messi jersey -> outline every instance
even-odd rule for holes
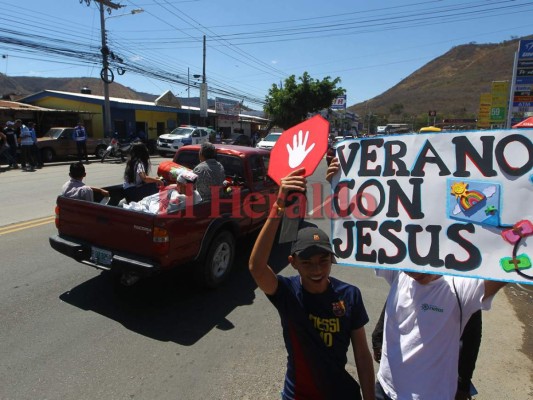
[[[326,292],[319,294],[312,294],[304,290],[301,285],[299,275],[289,278],[278,276],[278,290],[273,296],[267,296],[279,312],[285,344],[288,353],[287,368],[283,393],[285,400],[360,399],[360,389],[358,384],[345,370],[351,332],[364,326],[369,321],[359,289],[354,286],[330,277],[330,284]]]

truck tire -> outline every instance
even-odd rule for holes
[[[55,157],[55,155],[54,151],[50,148],[43,148],[41,151],[41,158],[43,162],[50,162],[54,161]]]
[[[233,264],[235,253],[235,237],[228,231],[221,231],[214,239],[209,248],[209,250],[203,263],[203,265],[199,265],[197,270],[200,274],[201,283],[208,288],[216,288],[226,279],[230,272]]]
[[[101,159],[103,158],[107,148],[108,147],[104,145],[100,145],[96,147],[95,154],[96,157]]]

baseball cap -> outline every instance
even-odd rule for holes
[[[6,126],[14,126],[14,122],[12,121],[7,121]]]
[[[295,254],[301,257],[307,258],[319,253],[327,252],[336,255],[333,251],[327,234],[316,226],[310,226],[299,229],[296,240],[292,243],[291,254]]]

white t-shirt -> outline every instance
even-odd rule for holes
[[[135,164],[135,180],[133,183],[127,182],[127,180],[124,181],[123,188],[126,189],[126,188],[139,186],[143,184],[143,181],[140,175],[142,173],[147,174],[147,171],[146,171],[143,163],[139,161]]]
[[[392,286],[387,300],[383,339],[382,357],[377,377],[386,394],[394,400],[412,399],[421,400],[454,400],[457,387],[459,350],[461,331],[473,313],[479,309],[490,310],[492,298],[483,301],[484,289],[484,282],[477,279],[443,276],[425,285],[419,284],[403,272],[390,270],[376,270],[377,275],[385,278]],[[462,313],[462,324],[460,320],[460,310],[454,288],[454,283],[461,303]]]

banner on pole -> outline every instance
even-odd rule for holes
[[[241,108],[241,104],[239,101],[217,97],[215,99],[215,105],[216,113],[225,119],[237,120],[240,113]]]
[[[331,109],[336,110],[342,110],[346,109],[346,104],[347,96],[345,95],[341,95],[343,96],[339,96],[334,99],[331,106]]]

